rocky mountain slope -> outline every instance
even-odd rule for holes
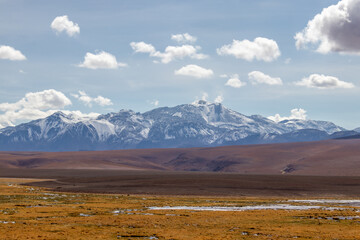
[[[259,115],[247,116],[229,109],[218,103],[211,103],[201,100],[191,104],[185,104],[173,107],[162,107],[141,114],[130,110],[122,110],[117,113],[108,113],[93,119],[86,119],[73,115],[67,115],[61,112],[55,113],[47,118],[36,120],[13,127],[0,129],[0,150],[15,151],[60,151],[105,150],[137,148],[201,147],[208,146],[237,145],[267,143],[310,141],[333,138],[332,134],[340,137],[351,136],[355,132],[345,132],[345,129],[330,122],[322,121],[291,119],[282,121],[278,123]]]

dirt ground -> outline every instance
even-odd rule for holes
[[[12,240],[17,239],[145,239],[177,240],[188,239],[204,240],[227,239],[360,239],[360,232],[359,201],[354,205],[350,204],[337,204],[336,202],[314,203],[291,202],[292,199],[303,199],[280,197],[276,198],[258,197],[225,197],[173,196],[115,194],[96,194],[55,192],[42,188],[20,185],[23,183],[27,184],[31,181],[46,181],[46,179],[22,179],[6,178],[0,180],[0,239]],[[277,210],[272,207],[280,206],[286,208],[281,210]],[[290,205],[298,210],[287,209]],[[343,199],[335,198],[335,202]],[[204,211],[198,208],[209,209]],[[176,210],[172,207],[181,208]],[[227,211],[228,207],[233,210]]]
[[[229,173],[174,172],[153,171],[89,170],[70,170],[20,169],[0,169],[0,177],[29,178],[54,179],[29,184],[33,186],[45,187],[55,191],[72,192],[97,193],[138,194],[163,195],[206,196],[237,196],[260,197],[295,197],[300,196],[309,197],[360,197],[360,177],[318,176],[267,175],[248,175]]]

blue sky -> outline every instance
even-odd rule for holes
[[[0,54],[0,126],[5,126],[44,116],[57,110],[78,111],[84,114],[93,113],[103,113],[125,109],[143,112],[156,107],[178,105],[206,97],[210,101],[221,101],[225,106],[247,115],[256,114],[271,116],[278,115],[289,118],[291,109],[304,109],[309,119],[332,121],[349,129],[360,127],[358,105],[360,99],[358,75],[360,59],[360,47],[355,44],[350,48],[346,48],[349,43],[331,36],[316,35],[316,29],[326,35],[328,29],[345,35],[349,32],[337,27],[340,19],[326,18],[326,13],[340,10],[330,8],[318,19],[325,22],[325,28],[319,29],[316,21],[307,32],[305,28],[315,16],[331,5],[346,4],[350,20],[357,21],[356,9],[360,4],[358,0],[333,1],[329,0],[309,1],[268,0],[224,1],[139,1],[135,0],[121,1],[36,1],[0,0],[0,46],[6,46],[18,51],[27,59],[11,60],[8,52]],[[252,47],[257,37],[276,43],[272,55],[260,48],[251,60],[219,51],[221,47],[231,45],[235,39],[241,47],[246,47],[243,41],[248,40]],[[57,18],[65,15],[80,30],[70,34],[50,25]],[[95,63],[84,63],[87,52],[97,58],[102,52],[115,57],[117,65],[110,67],[107,60],[94,69]],[[163,64],[165,49],[170,46],[187,48],[183,55],[170,55],[170,62]],[[143,42],[155,48],[153,52],[137,51],[129,44]],[[197,40],[178,42],[172,39],[172,35],[187,33]],[[303,31],[302,46],[297,48],[294,36]],[[253,80],[249,80],[249,73],[256,71],[262,73]],[[242,83],[241,88],[228,83],[229,79]],[[321,41],[326,43],[325,50],[317,49]],[[269,79],[279,79],[282,83],[270,84]],[[354,33],[360,33],[360,28],[352,25]],[[190,71],[189,66],[200,67]],[[196,53],[188,53],[189,48]]]

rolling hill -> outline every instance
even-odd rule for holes
[[[185,171],[214,172],[229,172],[247,174],[275,174],[341,176],[355,176],[360,174],[360,140],[356,139],[350,140],[332,140],[313,142],[271,144],[238,146],[231,146],[196,148],[156,149],[144,149],[101,151],[63,152],[0,152],[0,167],[16,169],[102,169],[127,170]]]

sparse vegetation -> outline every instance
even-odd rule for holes
[[[34,180],[14,179],[0,179],[0,239],[164,239],[317,239],[360,239],[359,227],[360,221],[358,217],[360,208],[345,206],[332,210],[316,209],[296,211],[280,210],[230,211],[161,210],[149,210],[148,208],[154,206],[224,206],[237,207],[253,205],[276,204],[287,202],[287,199],[263,198],[241,198],[153,196],[122,195],[116,194],[82,194],[50,192],[43,188],[30,187],[19,184]],[[326,203],[322,206],[332,207],[337,205]],[[304,203],[292,203],[298,205]]]

